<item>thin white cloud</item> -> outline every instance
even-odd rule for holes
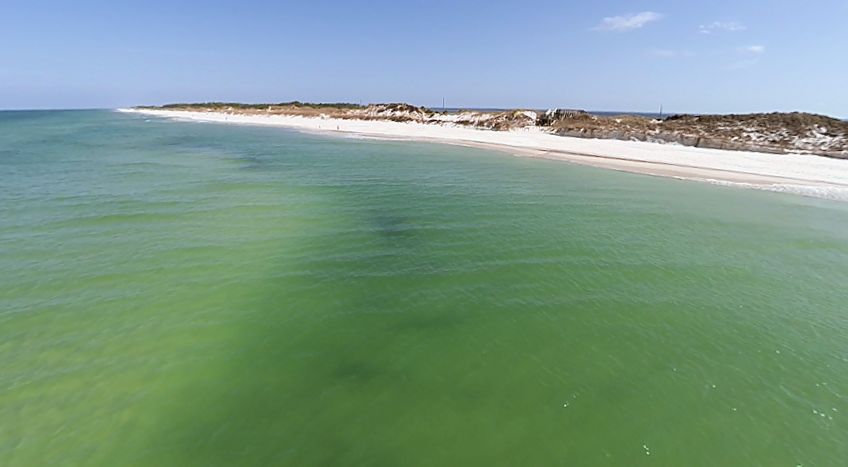
[[[753,67],[757,65],[762,55],[766,52],[766,47],[762,45],[750,45],[748,46],[738,47],[736,50],[740,57],[737,61],[731,64],[728,68],[732,70],[739,70]]]
[[[762,45],[751,45],[749,46],[740,47],[736,50],[741,54],[756,55],[761,55],[765,53],[766,47]]]
[[[651,51],[651,55],[661,58],[673,58],[678,56],[677,52],[673,50],[663,49],[655,49]]]
[[[661,20],[665,15],[650,11],[646,11],[638,13],[603,18],[599,24],[593,30],[602,31],[625,32],[639,29],[650,23]]]
[[[651,49],[649,53],[652,57],[667,59],[692,57],[696,55],[692,52],[683,50],[663,49],[658,49]]]
[[[714,32],[719,32],[723,31],[730,32],[736,32],[746,30],[746,27],[742,24],[738,22],[732,21],[728,22],[718,21],[712,22],[714,23],[699,26],[699,32],[702,34],[711,34]]]

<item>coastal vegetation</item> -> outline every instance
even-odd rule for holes
[[[551,109],[546,111],[526,110],[486,111],[464,110],[449,112],[439,112],[423,107],[402,103],[360,105],[349,103],[306,103],[296,101],[274,104],[252,104],[219,102],[170,104],[159,107],[142,107],[148,109],[227,113],[245,115],[274,115],[345,119],[373,120],[459,126],[500,131],[533,128],[561,136],[572,137],[668,143],[705,148],[777,153],[811,154],[839,158],[848,158],[848,122],[825,116],[799,112],[785,113],[764,113],[733,115],[671,115],[664,118],[653,118],[632,114],[614,116],[598,115],[580,110]]]
[[[848,122],[825,116],[798,112],[786,113],[764,113],[733,115],[672,115],[662,119],[654,119],[633,115],[625,115],[610,117],[598,116],[579,111],[549,111],[538,124],[549,127],[557,135],[590,138],[634,140],[678,144],[695,147],[775,153],[801,153],[843,158],[848,158]]]

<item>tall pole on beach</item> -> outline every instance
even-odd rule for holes
[[[444,112],[446,108],[445,103],[445,98],[443,98],[443,100],[442,111]]]

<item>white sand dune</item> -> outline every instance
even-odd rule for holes
[[[536,128],[507,131],[489,131],[456,126],[387,121],[357,120],[274,115],[243,115],[211,112],[175,111],[152,109],[119,109],[124,112],[131,112],[190,121],[287,127],[305,131],[315,131],[380,138],[418,140],[481,147],[509,152],[516,155],[560,160],[623,171],[734,185],[848,201],[848,161],[809,155],[787,154],[771,154],[686,147],[678,145],[628,141],[574,138],[553,135]]]

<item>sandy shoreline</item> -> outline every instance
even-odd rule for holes
[[[697,148],[677,145],[628,141],[575,138],[552,135],[534,128],[509,131],[494,131],[450,126],[403,122],[322,118],[275,115],[270,116],[145,109],[119,109],[119,111],[192,121],[255,125],[277,126],[302,130],[371,137],[435,142],[477,147],[508,152],[520,156],[552,159],[622,171],[793,193],[830,199],[848,200],[848,161],[808,155],[782,154],[770,154]]]

